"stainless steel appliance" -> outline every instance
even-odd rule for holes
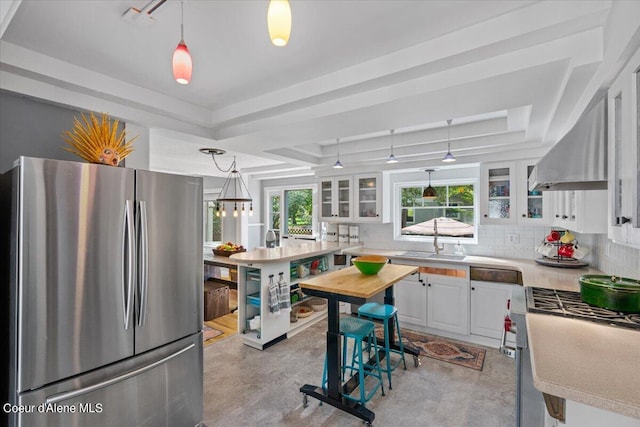
[[[542,393],[534,387],[530,354],[529,350],[525,316],[527,307],[525,297],[525,288],[517,285],[513,290],[511,300],[508,307],[509,312],[505,317],[505,326],[502,336],[502,343],[500,351],[504,354],[515,358],[516,370],[516,397],[515,401],[516,411],[516,427],[542,427],[544,423],[544,402]],[[515,348],[506,345],[506,336],[508,332],[515,333]]]
[[[4,270],[0,299],[6,322],[2,322],[7,363],[3,365],[2,385],[6,399],[12,406],[6,415],[9,426],[193,426],[200,423],[202,416],[202,282],[202,179],[108,166],[21,157],[14,168],[0,177],[2,192],[2,258],[10,261]]]

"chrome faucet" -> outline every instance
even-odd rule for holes
[[[438,234],[437,223],[437,219],[434,218],[434,237],[433,241],[434,249],[436,255],[440,253],[440,251],[444,251],[444,245],[443,243],[440,247],[438,244]]]

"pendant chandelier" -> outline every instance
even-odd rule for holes
[[[391,140],[391,151],[389,156],[386,161],[387,164],[391,164],[396,163],[398,162],[397,158],[394,156],[393,149],[393,137],[395,130],[396,129],[392,129],[390,130]]]
[[[450,127],[452,122],[452,118],[447,120],[448,130],[448,139],[447,137],[448,145],[448,150],[446,154],[442,160],[442,162],[455,162],[456,160],[455,156],[451,153],[450,146]]]
[[[225,150],[214,148],[200,148],[200,152],[211,156],[217,169],[222,172],[229,173],[223,185],[220,193],[216,199],[216,216],[226,216],[225,202],[229,203],[233,203],[233,216],[238,217],[238,205],[240,205],[241,215],[245,215],[245,205],[249,204],[249,216],[253,216],[253,211],[252,198],[246,185],[240,173],[236,167],[236,160],[235,155],[233,161],[229,168],[225,169],[221,168],[217,163],[215,156],[226,154]]]
[[[435,200],[437,196],[435,189],[431,186],[431,173],[435,170],[433,169],[427,169],[425,170],[429,175],[429,182],[428,187],[425,188],[422,195],[424,199],[429,200]]]
[[[288,0],[271,0],[268,6],[267,17],[268,31],[272,42],[275,46],[282,47],[287,45],[291,30],[292,23],[291,8]]]
[[[174,52],[172,61],[173,73],[175,80],[180,84],[188,84],[191,78],[192,72],[192,59],[189,51],[184,41],[184,15],[183,10],[184,2],[181,2],[181,39]]]

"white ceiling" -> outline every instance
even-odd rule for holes
[[[193,80],[185,87],[172,79],[171,56],[180,38],[180,2],[168,0],[146,18],[127,20],[122,16],[131,7],[143,10],[150,1],[1,1],[0,88],[83,109],[104,111],[129,122],[151,128],[151,157],[154,168],[201,174],[214,174],[210,159],[196,151],[201,146],[215,146],[237,155],[239,168],[257,178],[329,173],[337,153],[336,138],[340,138],[340,158],[348,170],[413,169],[438,165],[447,148],[446,120],[452,118],[451,148],[461,163],[540,156],[569,129],[599,88],[605,87],[631,53],[640,46],[640,1],[572,1],[301,1],[291,0],[293,27],[289,45],[281,49],[270,44],[266,27],[267,1],[186,1],[184,5],[184,36],[194,61]],[[394,153],[402,161],[395,165],[385,165],[391,141],[389,129],[395,129]]]

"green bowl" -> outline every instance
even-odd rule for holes
[[[388,258],[376,255],[366,255],[368,256],[363,256],[353,259],[352,262],[361,273],[367,275],[374,275],[378,273],[384,266],[388,262]]]

